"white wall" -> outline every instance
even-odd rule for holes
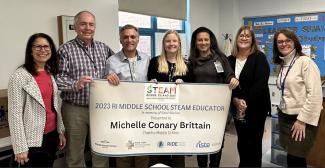
[[[219,27],[220,23],[219,18],[219,1],[217,0],[190,0],[190,17],[191,33],[199,27],[204,26],[208,28],[215,33],[216,36],[219,36]]]
[[[235,38],[237,30],[242,24],[243,22],[239,17],[239,4],[238,0],[219,0],[219,6],[220,28],[220,35],[228,33],[231,36],[229,36],[232,40]],[[219,45],[223,48],[225,40],[224,42],[224,36],[219,36],[218,40],[220,44]]]
[[[12,74],[17,67],[23,63],[26,43],[30,35],[37,32],[43,32],[48,34],[53,38],[58,48],[58,33],[57,16],[62,15],[68,15],[73,16],[78,12],[82,10],[88,10],[94,13],[96,17],[97,27],[95,37],[96,40],[103,41],[115,51],[119,50],[118,31],[118,0],[27,0],[0,0],[0,24],[1,22],[0,31],[1,35],[0,42],[0,89],[6,89],[10,74]]]

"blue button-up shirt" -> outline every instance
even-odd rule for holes
[[[129,81],[147,81],[147,76],[148,68],[150,60],[150,56],[147,55],[141,52],[137,52],[137,57],[135,62],[133,63],[127,58],[123,52],[122,50],[109,58],[106,65],[106,74],[115,73],[116,73],[120,80]]]

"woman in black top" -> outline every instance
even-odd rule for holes
[[[230,66],[226,57],[220,50],[218,47],[216,38],[212,31],[205,27],[200,27],[193,32],[191,40],[190,58],[190,72],[192,81],[198,83],[222,83],[229,84],[230,89],[236,88],[239,83],[234,74]],[[219,167],[221,157],[222,147],[219,152],[210,155],[210,160],[209,167]],[[207,167],[208,163],[208,155],[197,155],[198,167]]]
[[[270,72],[268,63],[265,55],[260,51],[258,49],[254,33],[248,26],[242,26],[237,33],[235,43],[231,56],[229,56],[229,62],[234,71],[237,78],[240,82],[240,86],[235,89],[232,94],[232,103],[236,109],[233,115],[238,138],[237,147],[240,159],[239,167],[261,167],[262,153],[262,141],[264,130],[264,126],[267,114],[270,109],[270,98],[268,85],[268,81]]]
[[[158,56],[151,59],[149,66],[148,73],[148,79],[149,81],[160,82],[174,82],[178,83],[187,82],[189,81],[189,77],[188,68],[184,58],[182,54],[181,53],[181,43],[179,34],[174,30],[170,30],[165,33],[165,34],[163,38],[162,51],[161,55]]]
[[[158,56],[151,59],[148,70],[148,80],[154,82],[170,82],[181,83],[190,81],[189,77],[188,68],[186,63],[181,52],[181,42],[179,34],[174,30],[170,30],[165,33],[163,38],[162,47],[162,53]],[[165,155],[163,156],[151,156],[151,165],[158,162],[166,164],[172,167],[185,167],[185,159],[183,155]]]

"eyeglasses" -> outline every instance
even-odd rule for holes
[[[43,49],[46,51],[50,51],[51,47],[50,49],[50,46],[46,45],[41,46],[43,45],[33,45],[33,48],[37,51],[41,51]]]
[[[246,38],[247,39],[251,38],[251,36],[247,34],[241,34],[240,33],[239,38],[243,38],[241,39]]]
[[[291,39],[288,39],[284,40],[279,40],[277,41],[277,45],[283,45],[291,43],[293,41]]]

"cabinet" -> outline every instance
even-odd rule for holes
[[[276,83],[276,76],[270,76],[269,80],[269,84],[271,103],[271,107],[272,121],[271,126],[272,124],[271,132],[272,130],[271,137],[271,162],[277,165],[279,165],[285,167],[286,167],[286,157],[287,153],[284,150],[280,145],[279,140],[279,127],[278,123],[277,106],[279,105],[281,96],[280,90],[277,88]]]
[[[319,124],[318,131],[314,145],[307,159],[308,166],[309,165],[310,165],[314,167],[325,167],[325,141],[324,143],[325,135],[325,116],[324,111],[325,107],[324,90],[324,86],[323,89],[323,109],[320,117],[320,121]]]
[[[279,137],[279,130],[278,121],[278,117],[276,113],[277,112],[272,112],[272,125],[271,142],[271,162],[278,165],[285,167],[286,167],[286,158],[287,154],[285,150],[280,146]]]

